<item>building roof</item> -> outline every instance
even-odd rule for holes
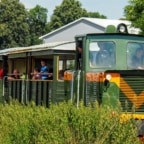
[[[66,50],[70,51],[75,50],[75,42],[73,41],[64,41],[62,42],[56,42],[43,44],[31,46],[25,47],[17,47],[5,49],[0,51],[0,55],[6,55],[19,53],[32,52],[37,51],[52,50],[62,50],[60,51]]]
[[[69,27],[74,24],[81,23],[79,22],[85,21],[89,22],[97,26],[97,25],[103,28],[105,28],[109,25],[113,25],[117,27],[120,23],[123,23],[127,25],[128,27],[128,32],[133,34],[137,34],[139,33],[139,29],[138,29],[131,27],[131,22],[126,20],[121,20],[107,19],[93,18],[89,18],[83,17],[81,18],[76,20],[70,23],[55,30],[51,32],[40,37],[40,39],[45,39],[46,37],[51,35],[62,30],[63,29],[65,29]]]

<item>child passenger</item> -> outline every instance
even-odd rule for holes
[[[48,68],[46,64],[46,61],[45,60],[41,60],[41,71],[40,69],[41,77],[42,80],[47,80],[49,76],[48,75]]]
[[[59,78],[58,76],[59,80],[64,80],[64,70],[60,70],[59,73]]]
[[[33,74],[32,72],[33,77],[32,78],[33,80],[40,79],[41,79],[41,75],[39,69],[37,68],[35,68]]]

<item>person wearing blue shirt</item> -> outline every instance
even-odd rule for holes
[[[45,60],[41,60],[41,71],[40,69],[41,77],[42,80],[47,80],[48,78],[48,68],[46,64],[46,61]]]

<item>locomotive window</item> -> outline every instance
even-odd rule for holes
[[[144,44],[142,43],[134,43],[130,42],[129,44],[128,42],[127,49],[127,62],[128,68],[133,69],[144,69]]]
[[[115,64],[115,43],[111,41],[100,41],[96,42],[91,42],[89,46],[89,55],[90,67],[96,67],[94,68],[101,67],[113,67]]]

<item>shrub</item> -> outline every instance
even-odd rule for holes
[[[120,115],[121,113],[119,109],[115,110],[107,106],[98,106],[97,104],[88,107],[84,107],[82,103],[80,104],[79,108],[78,108],[70,102],[66,103],[60,103],[56,105],[52,105],[49,109],[43,106],[37,106],[33,103],[31,103],[27,106],[20,104],[13,100],[10,104],[0,105],[0,142],[3,144],[14,144],[18,143],[23,144],[122,144],[128,144],[132,143],[134,144],[138,144],[139,142],[136,136],[136,128],[134,120],[129,120],[124,122],[120,122]]]

